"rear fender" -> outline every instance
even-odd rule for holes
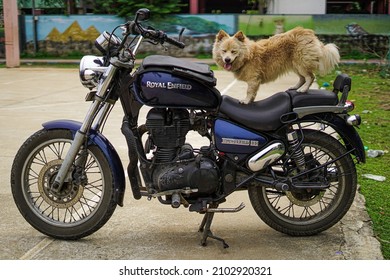
[[[344,119],[341,116],[329,113],[330,114],[319,114],[306,116],[300,120],[304,120],[318,122],[322,122],[327,124],[331,127],[340,135],[344,142],[347,150],[353,150],[352,154],[354,154],[359,162],[365,163],[366,159],[364,147],[363,143],[361,139],[354,126],[348,125]]]
[[[112,172],[114,183],[115,192],[114,196],[116,201],[119,206],[123,206],[123,199],[125,191],[125,178],[123,166],[119,156],[115,149],[105,136],[104,136],[99,132],[95,130],[91,129],[88,136],[88,144],[95,145],[99,147],[105,156]],[[48,130],[59,129],[63,129],[70,130],[74,136],[81,127],[82,123],[76,121],[68,120],[56,120],[54,121],[50,121],[42,124],[43,127]]]

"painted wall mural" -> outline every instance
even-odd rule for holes
[[[181,15],[171,16],[159,22],[145,22],[144,25],[149,25],[165,31],[172,35],[177,35],[181,29],[185,27],[184,40],[188,46],[183,50],[164,48],[158,50],[153,46],[144,43],[141,50],[145,53],[158,52],[178,56],[189,56],[210,54],[216,33],[221,29],[232,35],[239,30],[252,37],[266,37],[289,30],[297,26],[301,26],[312,29],[326,41],[333,42],[339,46],[342,54],[359,53],[365,50],[373,50],[377,53],[387,53],[389,44],[390,32],[390,15],[384,15],[255,15],[230,14],[207,14],[203,15]],[[92,53],[97,52],[93,43],[102,31],[110,32],[127,20],[111,15],[74,15],[70,16],[54,15],[40,15],[36,22],[38,47],[39,51],[59,56],[70,54]],[[31,16],[25,16],[25,39],[24,52],[34,54],[34,43],[33,20]],[[122,36],[119,28],[115,35]]]
[[[339,35],[375,34],[380,35],[390,35],[390,15],[297,15],[291,15],[285,16],[279,15],[238,15],[238,28],[250,36],[269,35],[280,33],[291,29],[297,26],[301,26],[306,28],[313,29],[317,34],[326,35],[324,34]]]
[[[66,36],[68,36],[68,40],[95,40],[100,33],[106,30],[111,31],[118,25],[123,23],[124,19],[109,15],[81,15],[63,16],[59,15],[51,16],[42,15],[38,17],[37,26],[37,37],[38,41],[55,39],[63,41],[66,40]],[[33,20],[32,16],[25,16],[25,24],[26,42],[33,41]]]
[[[111,31],[117,26],[125,22],[125,19],[114,16],[106,15],[99,15],[47,16],[43,15],[38,17],[37,26],[37,37],[38,41],[45,40],[65,41],[68,40],[89,40],[94,41],[99,34],[104,31]],[[235,15],[178,15],[159,22],[150,22],[145,24],[151,25],[172,34],[178,34],[181,28],[185,27],[185,35],[190,36],[203,36],[216,33],[221,29],[227,30],[230,34],[236,30]],[[33,20],[32,16],[25,16],[26,42],[33,41]]]
[[[70,40],[77,41],[94,41],[100,34],[100,32],[93,26],[88,27],[86,30],[83,30],[77,21],[74,21],[65,31],[61,33],[55,26],[46,37],[45,39],[48,40],[56,42],[66,42]]]
[[[167,32],[176,35],[183,26],[186,30],[184,34],[188,36],[204,36],[217,33],[219,29],[223,29],[231,34],[241,30],[250,36],[271,35],[289,30],[297,26],[301,26],[312,29],[318,34],[353,34],[357,32],[372,34],[390,35],[390,16],[386,15],[290,15],[286,16],[280,15],[211,15],[177,15],[166,19],[160,22],[150,22],[149,24]],[[88,40],[93,41],[103,31],[111,31],[117,26],[126,20],[115,16],[107,15],[89,15],[55,16],[43,15],[38,17],[37,26],[37,33],[38,41],[43,40],[63,41],[70,40]],[[26,42],[33,41],[33,21],[32,16],[25,16]]]
[[[361,35],[367,33],[367,34],[386,35],[390,35],[390,15],[367,15],[363,14],[361,15],[333,15],[313,16],[314,25],[314,29],[316,33],[321,34],[336,34]]]

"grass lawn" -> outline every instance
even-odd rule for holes
[[[362,118],[362,123],[358,131],[367,149],[380,150],[386,151],[384,155],[379,157],[373,158],[367,157],[367,164],[361,164],[357,166],[358,172],[358,182],[360,186],[360,191],[364,196],[366,200],[366,207],[373,223],[373,227],[376,238],[380,241],[382,248],[382,252],[385,259],[390,259],[390,152],[390,78],[383,69],[376,65],[340,65],[338,70],[349,75],[352,79],[352,89],[348,98],[355,102],[355,109],[352,113],[358,113]],[[332,84],[335,74],[331,74],[324,77],[318,77],[318,82],[320,86],[325,82]],[[372,174],[386,177],[386,180],[382,182],[364,178],[362,174]],[[390,68],[387,68],[387,74],[390,74]]]

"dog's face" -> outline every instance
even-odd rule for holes
[[[245,55],[245,44],[246,38],[244,34],[240,31],[233,36],[229,36],[225,31],[221,30],[216,36],[216,38],[213,49],[213,56],[218,65],[222,67],[228,71],[234,71],[238,69],[242,66],[243,62],[242,61]]]

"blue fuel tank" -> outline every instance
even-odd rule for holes
[[[167,56],[154,55],[146,58],[141,65],[136,75],[135,85],[134,90],[138,101],[145,105],[153,107],[185,108],[189,109],[216,109],[220,105],[221,99],[221,95],[215,87],[216,81],[213,74],[208,65],[194,63]]]

